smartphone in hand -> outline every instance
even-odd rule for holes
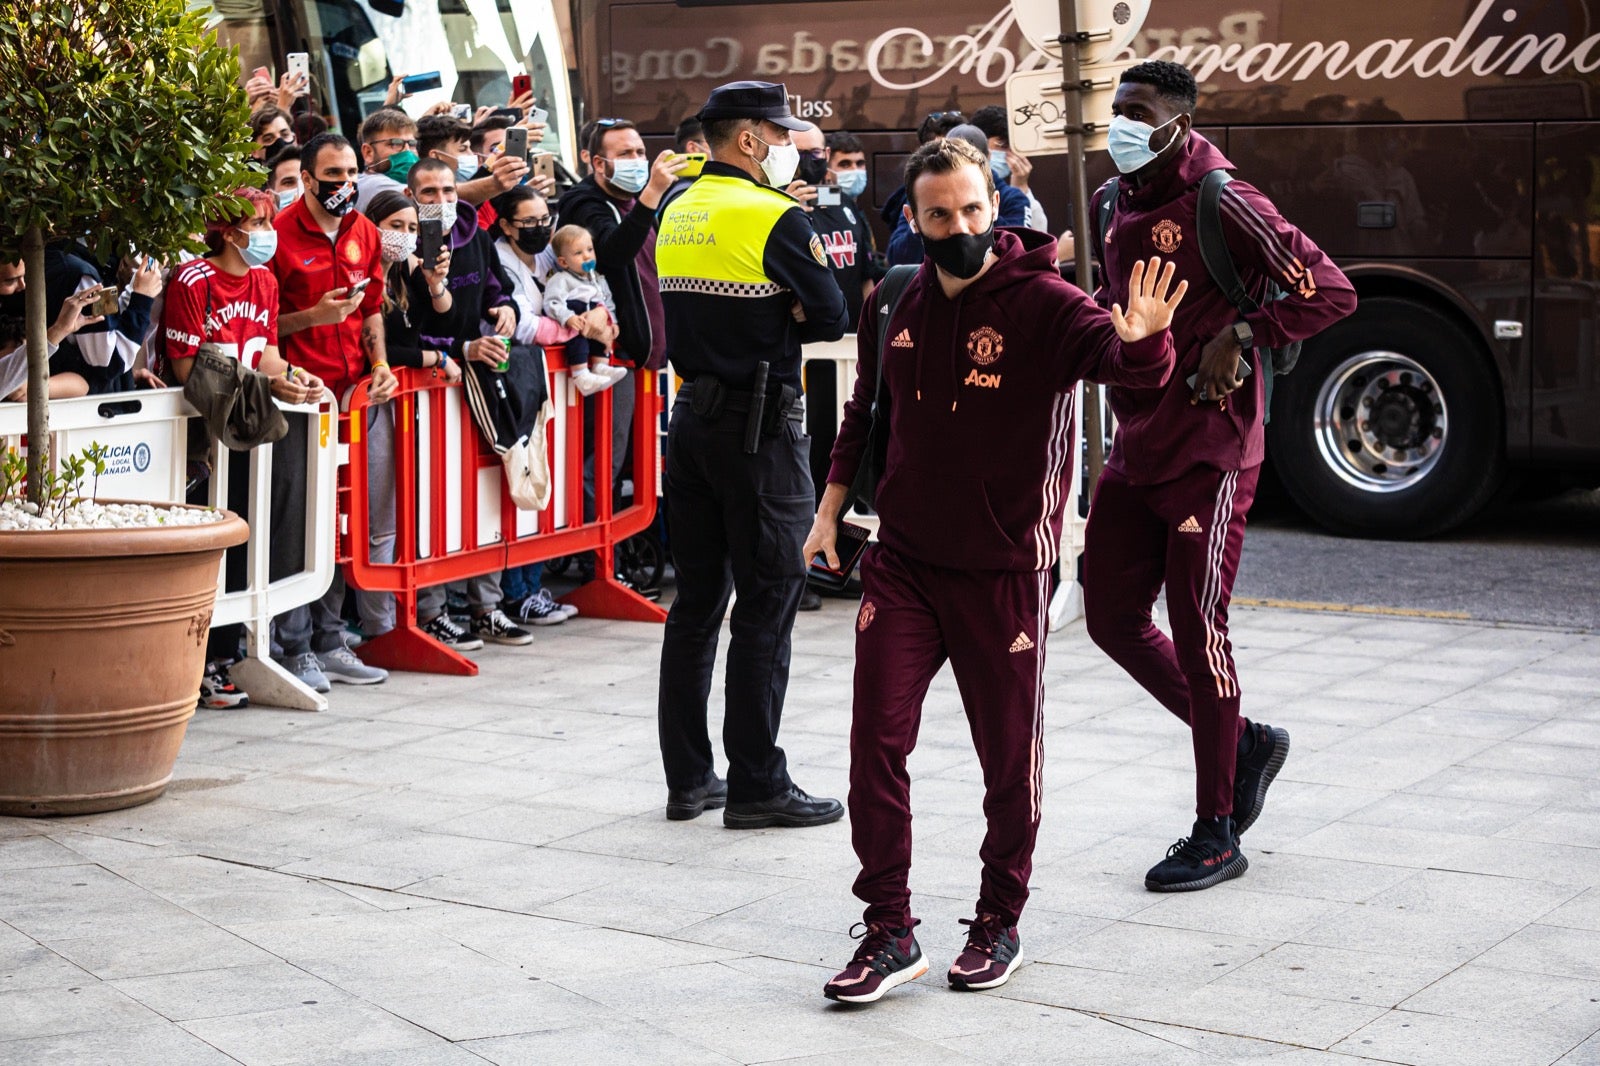
[[[402,79],[402,88],[409,93],[414,93],[442,88],[442,79],[439,71],[435,71],[407,76]]]
[[[840,186],[823,184],[816,186],[817,197],[815,202],[816,206],[840,206],[842,202],[842,195]]]
[[[673,160],[684,159],[688,160],[688,164],[678,172],[679,177],[697,177],[701,175],[707,158],[706,153],[680,153],[674,155]]]
[[[870,529],[840,518],[837,524],[835,549],[840,564],[837,569],[829,566],[825,555],[818,553],[810,562],[807,581],[833,591],[838,591],[845,588],[870,540]]]
[[[1235,371],[1235,377],[1241,380],[1247,379],[1254,370],[1241,353]],[[1195,387],[1198,373],[1187,376],[1186,383],[1192,392]]]
[[[115,287],[103,286],[98,292],[93,300],[88,306],[88,313],[99,316],[116,315],[119,310],[118,292]]]
[[[528,113],[528,121],[535,124],[547,124],[548,118],[548,110],[535,106]]]
[[[343,299],[349,300],[359,298],[370,284],[372,279],[370,277],[362,279],[351,286],[349,288]]]
[[[307,52],[292,52],[287,54],[286,61],[287,73],[293,78],[303,78],[309,80],[309,57]]]
[[[419,233],[418,254],[424,269],[433,270],[443,247],[443,223],[441,219],[433,218],[419,221]]]
[[[532,91],[532,83],[531,76],[526,74],[513,75],[511,86],[511,94],[510,99],[514,101]]]
[[[532,174],[537,177],[548,178],[552,180],[556,179],[555,164],[555,156],[549,152],[534,153],[529,159]]]
[[[502,149],[503,154],[510,157],[527,159],[529,152],[529,145],[528,130],[523,127],[512,127],[506,129]]]

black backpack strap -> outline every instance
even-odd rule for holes
[[[1118,178],[1114,177],[1105,182],[1095,195],[1099,197],[1094,220],[1095,230],[1095,255],[1104,263],[1103,248],[1114,211],[1117,190]]]
[[[1260,307],[1248,294],[1227,246],[1221,219],[1220,198],[1223,187],[1232,180],[1225,170],[1217,169],[1207,173],[1200,183],[1196,214],[1197,235],[1201,257],[1212,280],[1233,306],[1243,314],[1252,314]]]
[[[878,309],[877,327],[878,374],[874,389],[874,405],[876,408],[881,389],[883,375],[882,370],[889,339],[890,322],[910,283],[920,268],[916,263],[891,267],[872,296]]]

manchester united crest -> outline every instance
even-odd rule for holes
[[[871,625],[875,617],[876,611],[875,605],[870,601],[864,601],[859,612],[857,625],[858,631],[863,631]]]
[[[1182,240],[1182,232],[1178,223],[1169,219],[1165,219],[1157,223],[1152,230],[1152,239],[1156,249],[1164,254],[1171,254],[1177,250]]]
[[[355,240],[350,240],[345,243],[343,250],[344,257],[351,265],[358,265],[363,263],[364,255],[360,246]]]
[[[995,362],[1003,355],[1004,344],[1002,335],[993,328],[985,326],[973,332],[969,337],[967,344],[967,350],[972,361],[979,366],[986,366]]]

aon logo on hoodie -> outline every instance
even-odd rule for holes
[[[974,368],[963,381],[964,385],[986,388],[999,388],[1001,383],[1001,375],[997,373],[993,374],[982,373]]]

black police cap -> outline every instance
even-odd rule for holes
[[[743,118],[765,120],[793,131],[810,130],[810,123],[796,119],[791,114],[785,85],[755,81],[740,81],[723,85],[712,90],[705,105],[696,117],[702,121]]]

